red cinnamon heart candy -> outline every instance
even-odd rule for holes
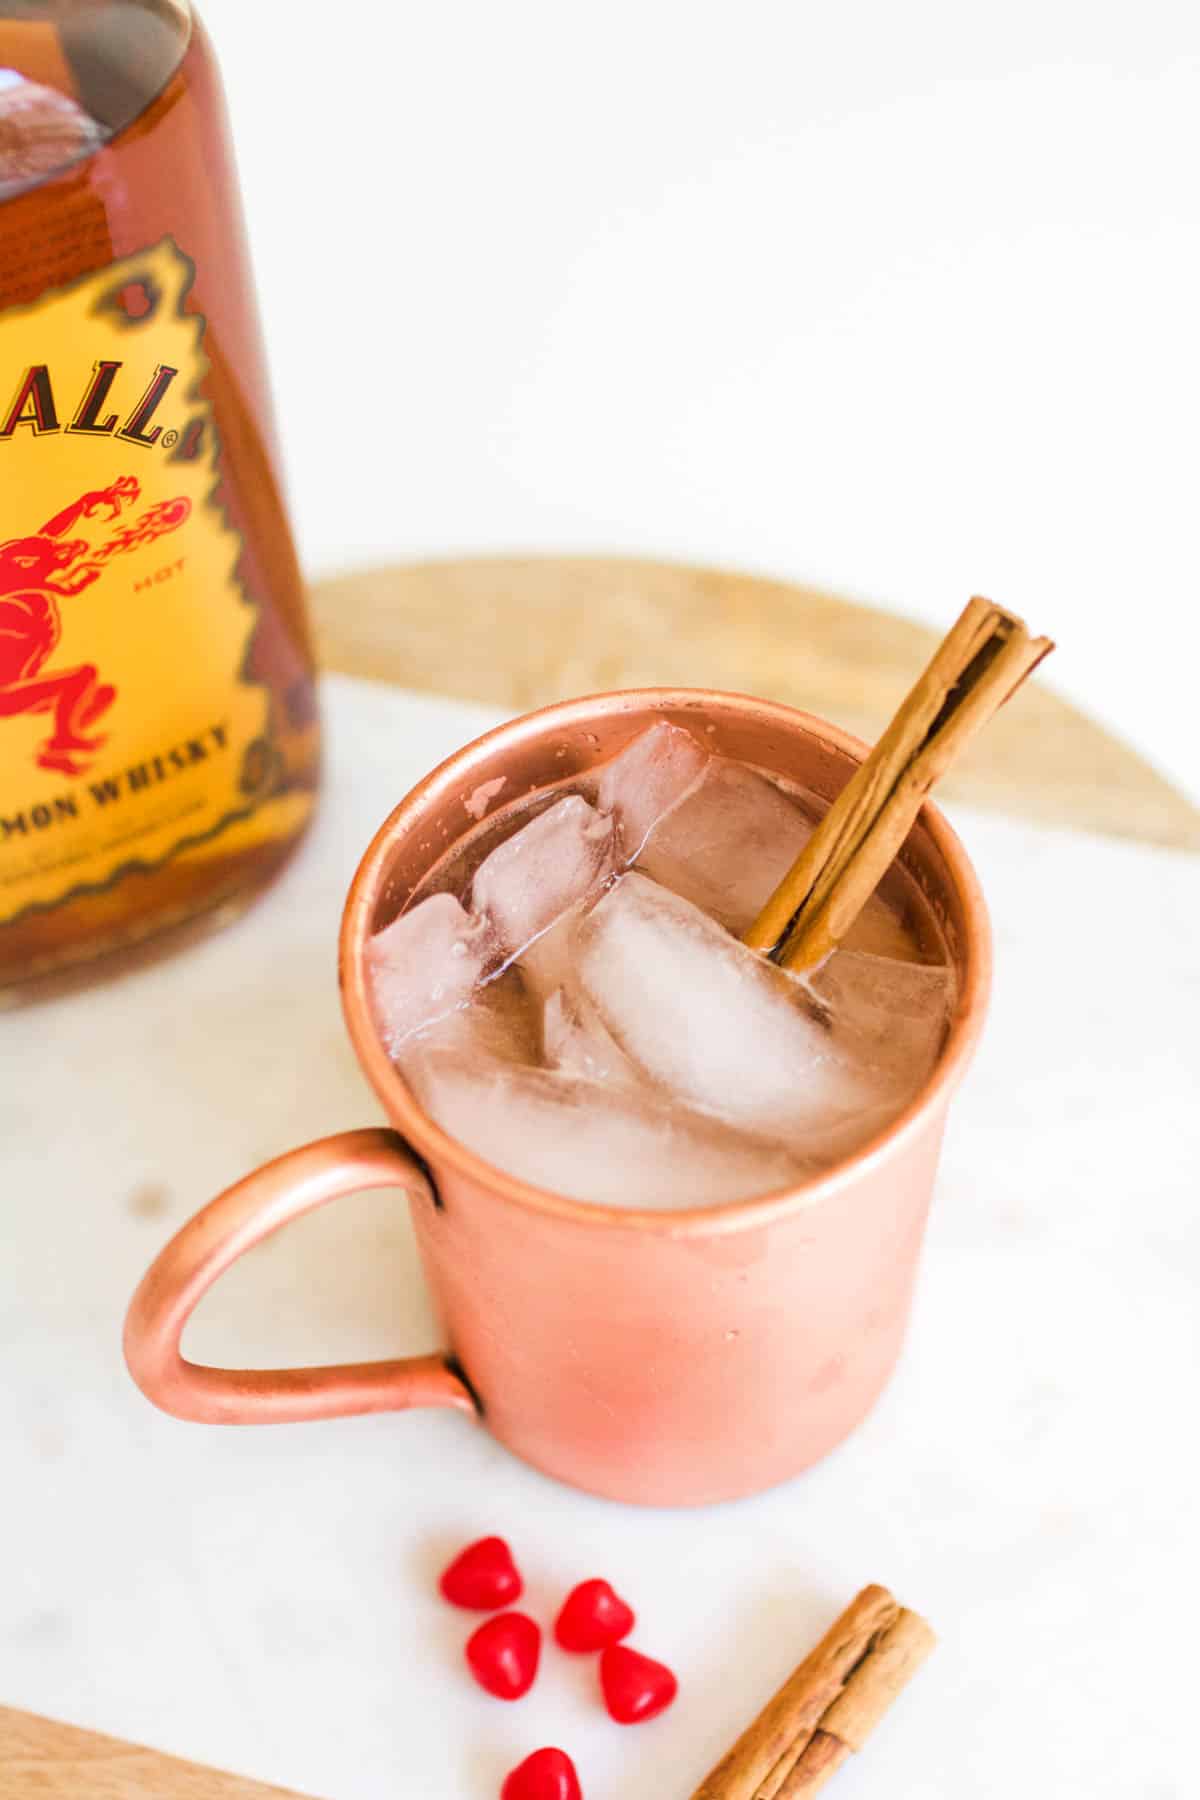
[[[560,1749],[548,1747],[536,1751],[508,1775],[501,1790],[501,1800],[582,1800],[582,1792],[576,1771],[570,1758]]]
[[[635,1622],[635,1614],[605,1580],[593,1579],[578,1584],[567,1597],[555,1623],[555,1636],[561,1647],[570,1652],[594,1652],[616,1643],[631,1631]]]
[[[523,1583],[509,1547],[503,1539],[494,1536],[481,1539],[467,1547],[450,1563],[441,1576],[439,1586],[444,1597],[453,1604],[470,1610],[489,1611],[509,1605],[522,1594]]]
[[[466,1659],[479,1684],[488,1692],[501,1699],[517,1700],[530,1690],[536,1676],[541,1649],[541,1630],[526,1614],[506,1612],[486,1621],[472,1634],[465,1648]]]
[[[621,1644],[613,1644],[604,1650],[600,1659],[600,1681],[607,1710],[614,1720],[623,1724],[643,1722],[656,1716],[666,1709],[676,1696],[678,1685],[676,1677],[668,1667]]]

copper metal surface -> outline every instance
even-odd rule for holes
[[[145,1278],[130,1313],[126,1348],[135,1377],[154,1401],[186,1416],[235,1421],[303,1417],[480,1400],[488,1428],[520,1456],[564,1481],[613,1498],[659,1504],[707,1503],[754,1491],[799,1472],[844,1439],[870,1408],[893,1369],[903,1338],[947,1105],[980,1036],[990,983],[990,936],[984,903],[965,852],[937,808],[926,804],[901,856],[938,915],[958,972],[958,1001],[943,1054],[925,1089],[890,1127],[846,1162],[787,1191],[717,1207],[652,1210],[598,1206],[539,1190],[496,1169],[443,1133],[417,1106],[379,1039],[370,1012],[363,954],[368,937],[398,913],[437,858],[474,823],[467,804],[484,783],[503,779],[497,806],[595,765],[661,717],[688,727],[712,750],[767,768],[831,798],[863,753],[863,744],[819,720],[781,705],[703,690],[652,689],[569,701],[510,723],[467,746],[423,780],[382,825],[354,878],[342,921],[339,966],[346,1020],[358,1058],[394,1126],[430,1165],[441,1207],[392,1133],[348,1133],[280,1160],[230,1190],[181,1233]],[[452,1355],[360,1369],[272,1373],[201,1371],[179,1361],[178,1334],[200,1294],[242,1250],[299,1213],[351,1189],[388,1183],[408,1188],[418,1244]]]

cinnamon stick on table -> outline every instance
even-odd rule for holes
[[[826,1711],[843,1690],[851,1673],[861,1662],[875,1639],[898,1619],[900,1610],[893,1596],[882,1586],[870,1585],[860,1593],[691,1796],[693,1800],[773,1800]]]
[[[861,1750],[868,1736],[935,1646],[937,1640],[928,1624],[916,1614],[902,1608],[895,1622],[880,1635],[839,1696],[823,1714],[819,1726],[777,1791],[776,1800],[809,1800],[852,1753]]]
[[[982,598],[971,600],[869,755],[828,810],[794,864],[743,939],[796,973],[819,965],[842,940],[903,843],[929,791],[971,739],[1054,646],[1049,638],[1032,638],[1022,620]]]
[[[693,1794],[692,1800],[808,1800],[865,1739],[935,1645],[934,1633],[921,1618],[898,1605],[887,1589],[872,1585],[861,1592]]]

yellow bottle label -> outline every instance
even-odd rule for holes
[[[254,816],[270,793],[275,768],[268,690],[244,675],[257,610],[237,576],[243,543],[218,501],[219,444],[201,383],[207,371],[203,319],[183,311],[193,267],[169,239],[24,308],[0,313],[0,923],[55,906],[205,845]]]

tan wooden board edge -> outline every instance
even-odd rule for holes
[[[319,582],[313,592],[318,651],[325,668],[519,712],[577,693],[660,684],[713,686],[771,697],[819,714],[873,741],[942,635],[909,620],[814,589],[731,572],[623,558],[537,556],[467,559],[392,566]],[[1048,666],[1001,712],[941,787],[944,797],[1011,814],[1179,848],[1200,849],[1200,811],[1131,749],[1052,691]],[[1021,595],[988,596],[1023,613]]]
[[[312,1800],[291,1791],[264,1785],[11,1709],[0,1708],[0,1800],[117,1800]]]

